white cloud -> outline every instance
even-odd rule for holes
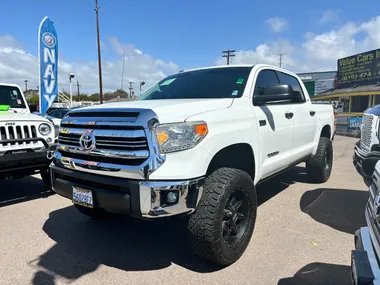
[[[124,77],[124,83],[131,81],[137,82],[141,80],[146,81],[146,87],[161,79],[167,74],[171,74],[178,71],[179,67],[174,62],[156,59],[131,45],[121,43],[115,38],[110,38],[107,43],[101,42],[102,47],[111,50],[120,56],[118,60],[112,61],[106,60],[102,60],[102,68],[103,86],[104,92],[116,90],[121,87],[122,56],[126,50]],[[27,53],[19,42],[10,35],[0,36],[0,77],[2,82],[15,83],[19,85],[23,88],[24,84],[24,80],[28,80],[28,88],[37,88],[38,82],[38,67],[37,56]],[[60,56],[59,65],[59,88],[68,91],[69,85],[67,75],[71,72],[75,73],[75,77],[74,82],[79,81],[81,86],[81,92],[95,93],[99,91],[98,82],[98,64],[96,60],[92,61],[79,61],[67,62]],[[127,84],[123,84],[126,90]]]
[[[273,18],[271,18],[266,20],[266,22],[270,27],[273,32],[278,33],[282,32],[284,30],[288,27],[288,21],[285,19],[277,17]]]
[[[327,10],[325,11],[324,11],[322,16],[319,20],[318,22],[321,24],[325,24],[325,23],[337,21],[339,18],[339,16],[338,11],[332,10]]]
[[[254,50],[244,50],[236,52],[236,56],[233,60],[232,64],[248,64],[265,63],[278,65],[280,52],[284,54],[283,67],[290,69],[296,72],[305,71],[314,71],[337,70],[337,59],[358,53],[378,48],[380,47],[380,15],[365,22],[347,22],[339,28],[317,34],[312,32],[306,33],[302,42],[291,42],[285,39],[274,41],[261,43]],[[225,59],[220,57],[214,62],[219,65],[225,64]]]

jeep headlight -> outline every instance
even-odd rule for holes
[[[44,136],[48,135],[48,133],[49,135],[52,129],[49,124],[43,123],[38,127],[38,129],[39,133]]]
[[[162,153],[169,153],[192,148],[195,146],[207,135],[208,131],[207,124],[204,122],[189,122],[185,123],[167,124],[160,125],[155,128],[155,132],[160,149]]]

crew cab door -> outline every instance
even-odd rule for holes
[[[310,101],[310,98],[304,93],[308,91],[302,89],[301,84],[297,78],[289,74],[283,72],[279,72],[281,79],[282,84],[290,85],[295,92],[299,92],[298,96],[292,101],[292,108],[294,111],[294,115],[293,119],[294,123],[294,131],[292,147],[293,149],[293,161],[295,162],[304,158],[311,153],[314,146],[315,146],[315,142],[314,142],[317,124],[317,115]]]
[[[261,170],[260,178],[263,179],[284,169],[290,165],[289,163],[292,159],[292,148],[294,129],[294,125],[292,105],[291,104],[282,102],[283,103],[270,103],[263,105],[254,105],[254,111],[256,115],[259,133],[258,134],[260,146],[260,151],[259,151]],[[255,84],[253,92],[253,102],[256,96],[265,96],[265,90],[268,86],[280,84],[280,79],[277,71],[270,69],[259,69],[257,72]]]

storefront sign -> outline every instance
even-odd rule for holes
[[[362,121],[362,117],[352,117],[348,119],[348,125],[347,129],[350,131],[355,130],[359,130],[360,128],[361,123]]]
[[[366,85],[377,84],[380,80],[380,49],[375,50],[363,53],[340,59],[339,58],[337,62],[338,66],[338,88],[346,88],[351,87],[355,85]]]

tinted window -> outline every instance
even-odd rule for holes
[[[262,72],[261,70],[257,78],[254,93],[254,95],[263,95],[266,88],[271,85],[276,85],[280,83],[278,78],[276,72],[272,70],[263,70]]]
[[[19,89],[17,87],[9,86],[0,86],[0,105],[8,105],[12,108],[26,108],[25,103]]]
[[[295,91],[299,93],[298,96],[298,102],[304,102],[305,100],[302,89],[297,78],[294,77],[284,73],[281,73],[282,80],[283,84],[285,84],[290,85],[293,89]]]
[[[146,91],[137,101],[148,100],[175,99],[189,99],[224,98],[234,98],[241,97],[244,91],[248,77],[252,68],[253,67],[230,67],[226,68],[218,68],[190,71],[176,74],[165,78]]]

